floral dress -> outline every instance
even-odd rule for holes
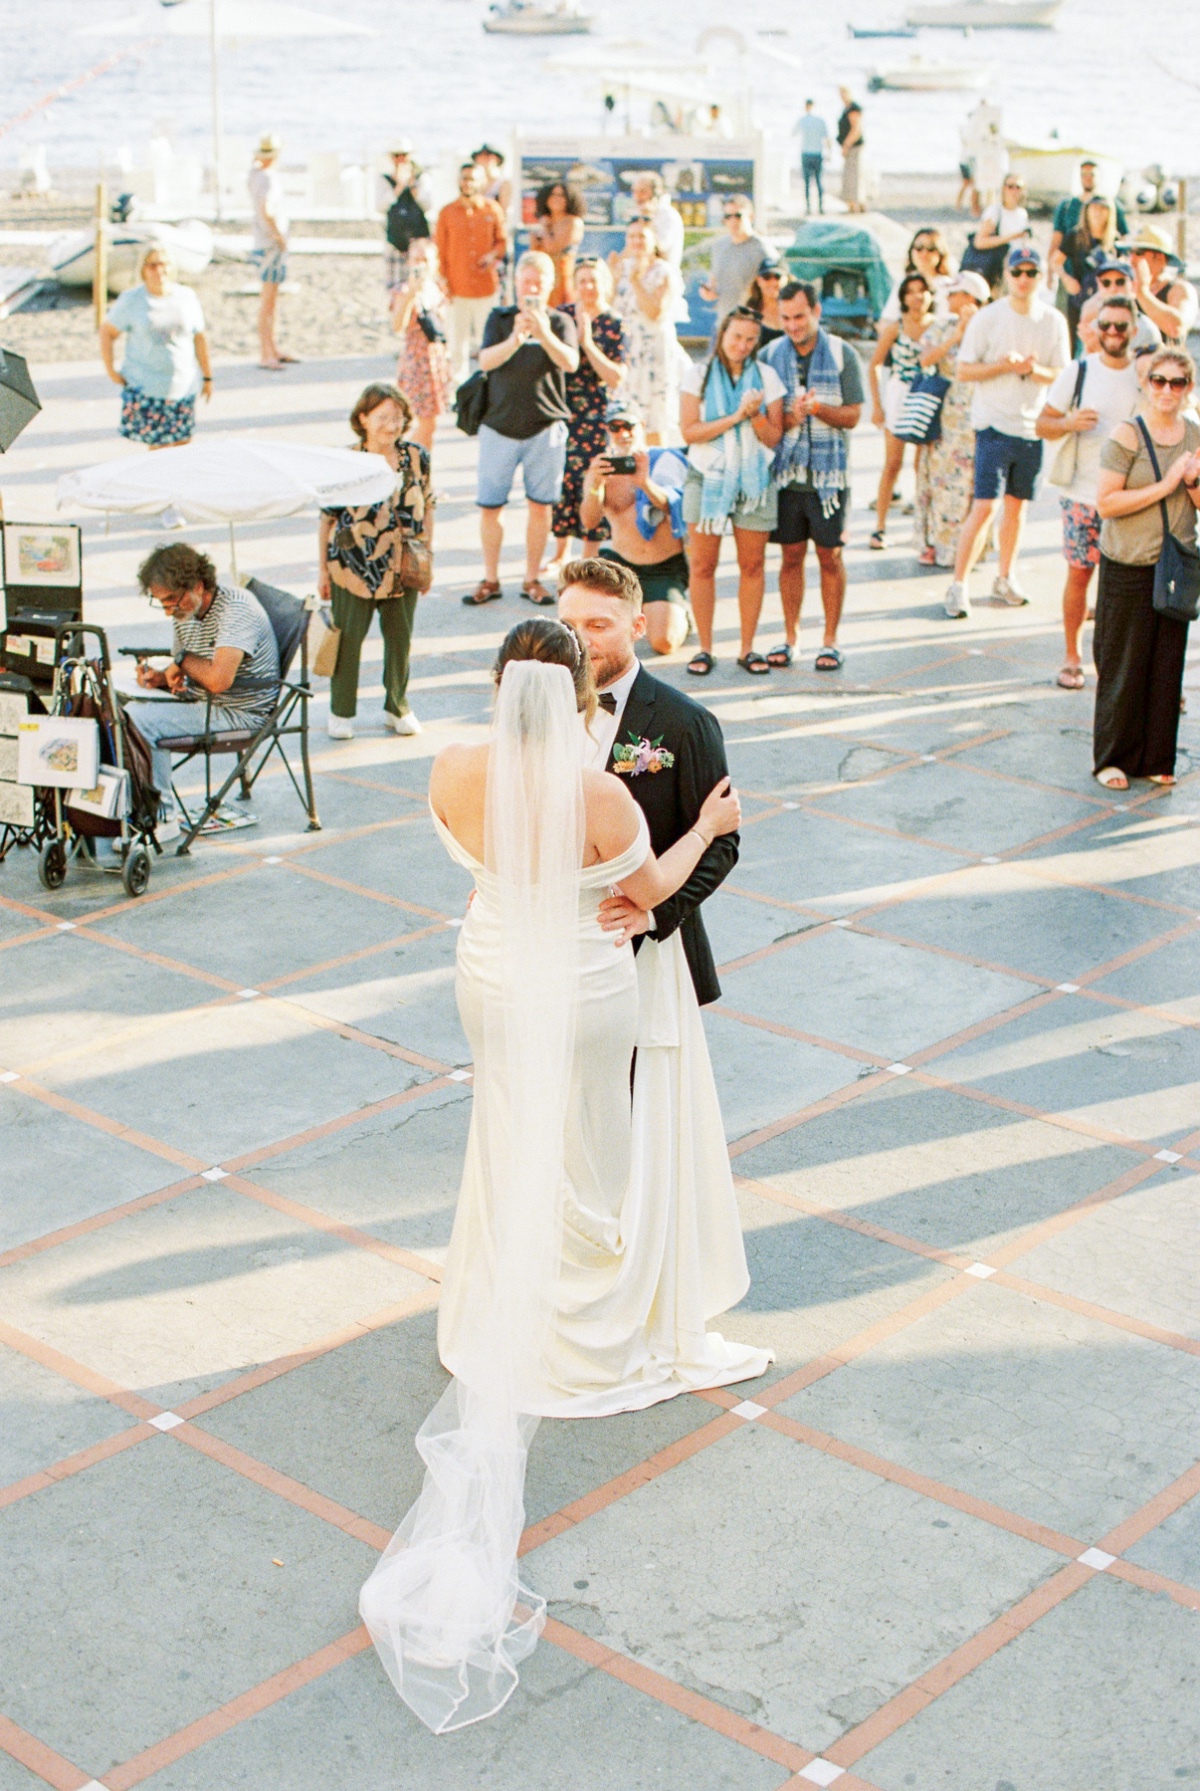
[[[578,371],[567,376],[566,393],[572,414],[568,429],[566,459],[561,498],[553,508],[552,529],[554,536],[584,538],[579,512],[587,469],[593,459],[604,452],[608,440],[605,420],[609,391],[581,349]],[[623,364],[626,359],[626,340],[621,321],[612,310],[604,310],[592,322],[592,336],[598,350],[612,361]],[[573,302],[559,308],[574,320],[577,308]]]
[[[933,548],[936,566],[950,568],[954,566],[959,531],[972,504],[974,480],[975,432],[971,422],[972,388],[956,378],[958,347],[954,347],[930,369],[951,381],[941,409],[941,433],[939,439],[922,447],[917,457],[914,541],[918,550]],[[957,326],[953,317],[932,324],[920,341],[922,351],[945,342]]]
[[[452,377],[450,360],[444,334],[440,340],[430,341],[418,320],[422,312],[440,328],[444,327],[443,298],[434,281],[428,280],[421,293],[401,338],[397,367],[396,382],[411,403],[415,418],[423,420],[439,417],[448,407]]]
[[[644,283],[651,291],[666,283],[668,290],[658,321],[648,319],[641,309],[631,280],[623,272],[618,280],[614,304],[624,326],[629,367],[626,390],[641,409],[647,436],[657,435],[663,443],[673,439],[679,423],[679,347],[675,333],[674,312],[680,289],[679,276],[666,260],[658,258]]]

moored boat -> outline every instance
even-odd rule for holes
[[[906,64],[872,71],[868,80],[869,91],[951,92],[980,88],[990,76],[990,66],[928,62],[919,57],[914,57]]]
[[[504,5],[493,5],[483,22],[483,28],[487,33],[525,36],[586,34],[591,31],[593,18],[564,3],[554,7],[536,4],[533,0],[508,0]]]
[[[176,225],[159,222],[113,224],[108,226],[107,269],[109,291],[120,292],[135,283],[140,252],[150,243],[160,244],[172,256],[177,273],[185,279],[197,276],[209,265],[213,254],[213,236],[210,227],[201,220],[192,220]],[[46,257],[49,274],[62,285],[76,287],[92,285],[95,272],[95,229],[83,229],[59,234],[47,246]]]
[[[1065,0],[936,0],[936,3],[911,7],[906,16],[907,24],[916,27],[936,27],[960,29],[1036,29],[1053,27]]]

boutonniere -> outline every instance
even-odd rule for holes
[[[614,762],[613,769],[618,775],[635,776],[645,772],[657,773],[674,765],[676,756],[661,745],[661,736],[654,741],[638,737],[631,732],[627,743],[617,744],[614,748]]]

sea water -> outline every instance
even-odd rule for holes
[[[807,96],[832,126],[838,113],[837,86],[848,84],[863,102],[868,157],[883,172],[953,171],[959,159],[959,126],[978,98],[975,93],[868,93],[869,72],[920,56],[926,61],[992,65],[984,92],[1002,106],[1006,133],[1028,143],[1057,138],[1116,156],[1131,168],[1158,161],[1170,172],[1188,174],[1200,167],[1200,135],[1193,123],[1200,94],[1200,6],[1117,0],[1068,0],[1051,31],[922,31],[916,39],[853,40],[846,24],[876,27],[902,20],[906,0],[718,0],[579,0],[595,20],[593,36],[519,39],[484,34],[485,0],[305,0],[369,29],[371,35],[240,41],[221,50],[219,72],[223,133],[244,140],[271,129],[285,138],[285,161],[302,161],[314,152],[339,151],[350,161],[374,156],[397,133],[412,137],[420,160],[447,164],[485,138],[506,147],[515,133],[596,135],[606,126],[600,81],[605,42],[636,39],[691,61],[698,35],[710,26],[733,26],[748,45],[741,62],[758,126],[774,139],[786,138]],[[2,128],[33,103],[138,38],[79,35],[80,27],[139,13],[151,39],[168,14],[148,0],[0,0],[0,166],[14,167],[19,153],[44,144],[50,168],[89,168],[124,145],[140,160],[150,134],[168,127],[178,151],[208,157],[213,127],[207,43],[162,36],[62,101],[11,129]],[[596,58],[591,78],[547,74],[545,58],[566,51]],[[739,58],[722,49],[725,82],[737,84]],[[243,0],[220,0],[225,14],[236,17]]]

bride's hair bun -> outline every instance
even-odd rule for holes
[[[542,617],[523,620],[512,627],[502,643],[493,668],[493,680],[498,687],[506,665],[514,661],[533,661],[564,666],[571,674],[575,689],[578,709],[585,714],[589,725],[597,706],[595,688],[589,656],[576,632],[568,625],[555,618]]]

